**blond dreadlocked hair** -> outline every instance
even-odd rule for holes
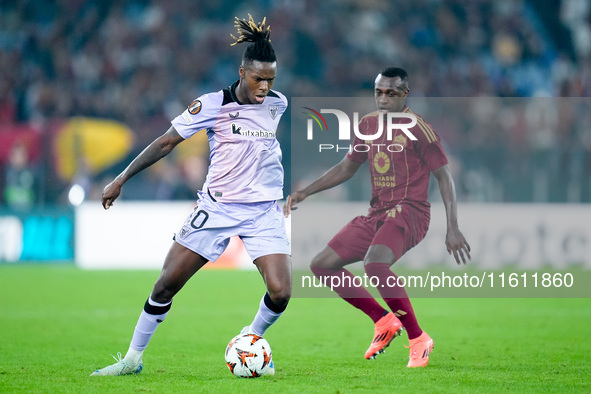
[[[250,14],[248,14],[248,20],[235,17],[235,22],[234,27],[236,27],[238,36],[230,35],[235,41],[232,46],[245,42],[251,43],[245,49],[242,57],[243,61],[251,62],[255,60],[263,62],[276,62],[276,57],[275,52],[271,44],[270,35],[271,30],[270,26],[266,26],[266,17],[261,21],[257,25]]]

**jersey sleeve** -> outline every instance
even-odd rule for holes
[[[282,116],[287,109],[288,107],[288,101],[287,97],[280,92],[276,91],[273,90],[274,93],[277,94],[282,105],[279,106],[279,115]]]
[[[410,131],[417,139],[414,145],[417,152],[429,171],[432,171],[448,163],[448,160],[445,152],[441,144],[440,137],[436,134],[431,126],[420,117],[417,116],[417,124]]]
[[[213,128],[217,121],[223,98],[223,92],[205,94],[193,101],[185,111],[171,121],[172,126],[176,129],[180,136],[185,139],[189,138],[200,130]]]

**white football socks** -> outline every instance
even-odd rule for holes
[[[282,314],[282,312],[278,313],[273,311],[266,305],[265,301],[265,297],[263,297],[260,302],[259,308],[257,313],[251,325],[251,332],[257,335],[262,336],[264,335],[268,328],[276,322]]]
[[[171,305],[172,301],[165,304],[158,303],[149,298],[145,305],[136,325],[129,349],[124,359],[126,359],[135,363],[140,359],[150,340],[160,323],[163,322],[167,315]]]

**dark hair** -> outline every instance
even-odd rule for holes
[[[408,80],[408,75],[406,71],[404,69],[395,67],[387,67],[382,70],[378,73],[385,77],[392,78],[396,77],[400,77],[401,80],[404,81]]]
[[[275,52],[271,44],[270,35],[270,25],[265,28],[266,16],[260,23],[256,24],[250,14],[247,16],[249,17],[248,21],[244,19],[241,20],[237,17],[235,17],[235,26],[238,32],[238,37],[231,34],[231,36],[235,41],[231,46],[244,42],[251,42],[245,49],[242,56],[242,60],[248,62],[256,61],[267,62],[276,62],[276,57]]]

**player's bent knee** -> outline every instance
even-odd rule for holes
[[[312,260],[310,266],[311,269],[318,268],[338,270],[344,266],[344,262],[332,249],[326,248],[316,255]]]
[[[386,263],[393,266],[397,259],[393,251],[388,247],[384,245],[372,245],[368,250],[363,262],[365,266],[372,263]]]
[[[317,254],[312,260],[310,266],[312,268],[324,268],[323,265],[324,261],[321,257],[321,254]]]

